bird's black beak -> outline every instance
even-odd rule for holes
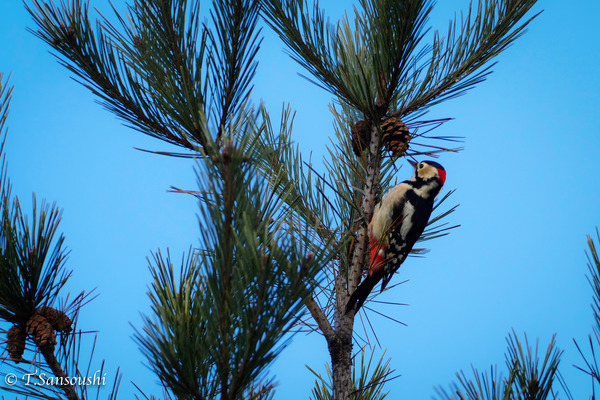
[[[417,164],[418,163],[410,159],[407,159],[407,160],[412,167],[415,168],[416,168]]]

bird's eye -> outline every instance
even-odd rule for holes
[[[418,169],[420,169],[424,168],[424,164],[422,163],[421,162],[418,166]]]

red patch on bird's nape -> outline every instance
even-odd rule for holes
[[[437,169],[438,173],[438,176],[443,186],[444,182],[445,184],[446,176],[446,171],[442,169]]]

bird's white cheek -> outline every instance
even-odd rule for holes
[[[414,190],[415,193],[421,197],[426,199],[430,197],[430,192],[437,186],[435,183],[431,183],[427,185],[426,185]]]

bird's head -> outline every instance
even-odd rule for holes
[[[411,165],[415,168],[415,178],[419,180],[428,181],[434,179],[438,180],[441,186],[445,183],[446,177],[446,172],[443,166],[438,163],[434,161],[426,160],[428,161],[415,162],[408,160]]]

